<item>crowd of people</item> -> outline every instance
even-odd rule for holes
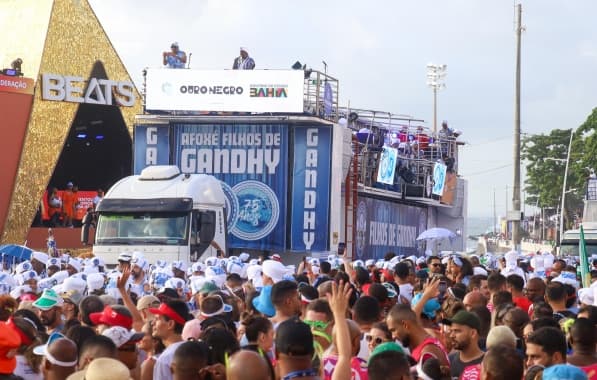
[[[443,256],[403,257],[388,253],[383,260],[352,261],[340,254],[321,259],[305,257],[298,265],[284,265],[280,256],[252,258],[246,252],[236,257],[211,257],[201,263],[150,261],[141,252],[121,253],[116,267],[109,271],[100,258],[57,257],[34,251],[30,259],[0,273],[0,379],[159,379],[227,379],[232,380],[273,379],[392,379],[597,379],[597,315],[593,286],[581,288],[575,266],[548,253],[534,255],[529,262],[512,251],[502,256],[469,256],[454,254]]]

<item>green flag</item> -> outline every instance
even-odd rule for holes
[[[583,287],[590,287],[590,275],[589,271],[588,260],[584,236],[584,231],[582,225],[580,226],[579,247],[579,257],[581,273],[581,278]]]

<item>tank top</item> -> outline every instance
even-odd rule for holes
[[[445,349],[440,341],[436,338],[429,336],[419,345],[412,350],[411,355],[418,363],[420,359],[424,348],[429,345],[434,345],[440,349],[444,353],[444,357],[445,361],[449,363],[449,360]],[[437,359],[440,360],[440,358]]]

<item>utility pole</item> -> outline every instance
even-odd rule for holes
[[[512,225],[512,237],[514,249],[519,252],[521,239],[520,232],[520,210],[521,208],[520,193],[520,109],[521,65],[521,35],[522,29],[521,20],[522,6],[518,3],[516,11],[517,15],[516,32],[516,64],[515,97],[514,130],[514,184],[512,200],[513,210],[513,215],[516,211],[517,216],[513,218]]]
[[[564,223],[565,205],[565,201],[567,181],[571,149],[574,132],[574,129],[570,129],[570,137],[567,154],[563,182],[562,193],[561,197],[560,218],[560,222],[559,224],[560,228],[559,233],[558,246],[560,245],[563,238],[564,230]]]
[[[496,202],[496,192],[494,187],[493,192],[493,228],[494,236],[497,235],[496,227],[497,225],[497,221]]]

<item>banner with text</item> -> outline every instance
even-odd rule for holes
[[[315,251],[319,252],[328,250],[328,241],[331,161],[331,146],[332,132],[331,127],[321,127],[295,126],[294,131],[293,149],[294,153],[291,215],[291,229],[290,240],[291,250],[303,252],[308,251]]]
[[[174,124],[174,160],[183,173],[200,173],[211,174],[222,181],[222,186],[227,198],[228,220],[228,231],[232,235],[230,243],[231,248],[278,249],[285,249],[286,225],[285,217],[287,192],[288,142],[287,125],[273,124],[244,125],[238,124],[204,124],[200,125],[182,124]]]
[[[366,197],[359,195],[357,213],[355,247],[356,259],[382,259],[387,252],[393,252],[398,255],[417,255],[421,253],[417,248],[416,239],[419,234],[427,229],[427,208],[414,206]]]
[[[156,165],[168,165],[170,156],[169,147],[169,126],[136,125],[134,131],[134,174],[139,174],[145,167]]]
[[[203,111],[232,112],[246,112],[303,113],[303,96],[304,74],[302,70],[185,70],[163,69],[148,69],[146,79],[146,109],[152,110]]]

